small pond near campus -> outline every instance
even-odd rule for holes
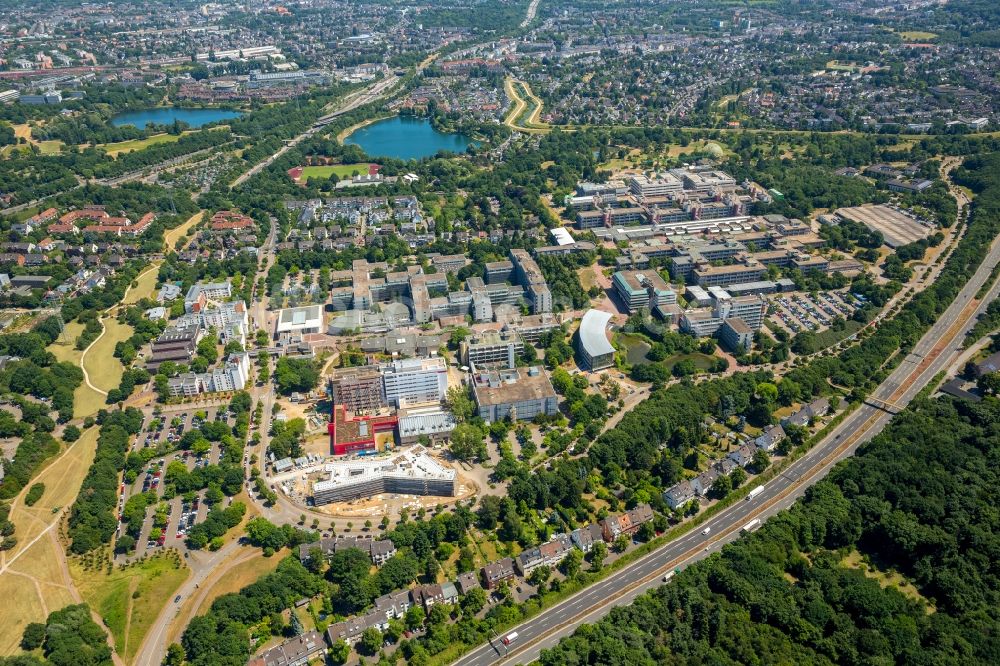
[[[428,119],[396,116],[357,129],[345,138],[344,144],[360,146],[370,157],[386,157],[406,160],[430,157],[442,150],[458,153],[464,152],[469,145],[476,145],[475,141],[462,134],[441,132],[434,128]]]
[[[626,350],[626,360],[629,365],[645,364],[652,362],[646,357],[652,346],[641,337],[636,335],[622,334],[618,338],[621,344],[625,346]]]
[[[110,123],[116,127],[131,125],[141,129],[145,128],[147,124],[164,125],[172,125],[176,120],[184,123],[192,128],[197,128],[209,123],[241,117],[242,113],[226,109],[202,108],[157,107],[143,110],[127,112],[114,116]]]

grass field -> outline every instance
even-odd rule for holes
[[[72,590],[72,581],[63,565],[63,547],[55,538],[56,528],[49,528],[65,514],[52,512],[55,507],[67,508],[76,497],[96,450],[98,428],[87,430],[76,443],[41,472],[33,481],[45,483],[46,491],[34,507],[26,507],[20,499],[13,504],[10,517],[17,527],[18,546],[3,554],[2,563],[11,565],[0,576],[0,596],[4,601],[0,608],[0,654],[8,655],[14,653],[25,624],[32,622],[43,622],[48,613],[78,601]]]
[[[933,613],[936,609],[919,591],[910,581],[897,572],[891,571],[887,572],[875,567],[864,560],[860,552],[856,550],[851,550],[840,563],[844,567],[857,569],[863,572],[865,576],[878,582],[882,588],[894,588],[911,600],[923,602],[926,606],[925,610],[927,614]]]
[[[315,166],[308,166],[304,167],[302,177],[304,181],[310,178],[316,178],[327,179],[334,175],[343,179],[349,178],[356,172],[361,175],[368,174],[370,163],[360,163],[358,164],[350,164]]]
[[[926,42],[934,40],[938,37],[937,33],[913,30],[914,31],[904,31],[899,33],[899,35],[904,42]]]
[[[136,286],[130,289],[123,302],[126,304],[132,304],[137,303],[144,298],[154,298],[156,290],[159,262],[155,262],[139,274]]]
[[[581,282],[581,285],[584,290],[588,290],[597,284],[597,278],[595,274],[595,267],[583,267],[578,272],[578,276]]]
[[[45,140],[37,142],[41,155],[53,155],[61,152],[64,144],[60,141],[56,140]]]
[[[165,246],[167,251],[173,251],[175,243],[187,234],[196,224],[202,220],[205,211],[201,211],[194,215],[185,222],[177,227],[167,231],[164,235]]]
[[[130,326],[120,323],[114,316],[107,316],[102,320],[105,327],[105,332],[94,344],[83,358],[83,363],[92,384],[105,391],[109,391],[119,385],[124,369],[120,361],[114,357],[114,350],[117,343],[127,339],[134,333]]]
[[[176,142],[183,136],[200,130],[187,130],[178,135],[163,133],[153,135],[145,138],[112,143],[98,144],[98,147],[103,148],[111,157],[116,157],[120,154],[142,150],[158,144],[163,144]],[[218,126],[208,129],[211,131],[229,126]]]
[[[31,126],[26,123],[21,124],[12,124],[11,126],[17,138],[22,139],[38,147],[41,154],[46,155],[57,154],[61,152],[64,144],[58,140],[35,140],[32,136]],[[9,152],[18,148],[15,146],[8,146],[4,151]]]
[[[175,556],[163,554],[136,563],[122,570],[115,567],[109,575],[106,569],[86,569],[80,560],[70,561],[70,571],[83,598],[103,619],[112,633],[117,651],[126,662],[130,662],[141,644],[144,637],[164,606],[168,602],[189,574],[189,569]]]
[[[702,152],[708,152],[717,157],[721,157],[728,152],[723,146],[716,142],[700,140],[689,142],[689,146],[674,145],[669,148],[667,154],[668,157],[679,157],[684,155]]]
[[[80,365],[82,351],[75,349],[75,341],[84,329],[84,325],[74,321],[67,323],[61,336],[46,349],[60,361]],[[89,388],[84,382],[74,391],[74,417],[79,418],[94,414],[101,408],[106,406],[105,397]]]
[[[639,168],[649,163],[663,162],[665,160],[674,160],[683,156],[701,153],[708,153],[718,158],[734,154],[725,145],[716,141],[692,140],[686,146],[678,144],[671,145],[665,151],[656,153],[646,153],[636,149],[630,150],[625,158],[613,158],[601,164],[598,168],[602,170],[619,171]]]
[[[207,611],[215,599],[226,594],[235,593],[254,582],[262,576],[275,570],[283,558],[276,555],[269,558],[263,556],[263,551],[258,550],[251,558],[233,567],[219,580],[214,583],[196,610],[196,614],[203,614]]]
[[[821,350],[835,345],[844,339],[855,333],[865,325],[852,319],[846,321],[844,329],[838,330],[827,329],[815,334],[816,349]]]
[[[858,70],[861,66],[853,62],[844,62],[835,59],[827,62],[825,68],[829,70],[852,72]]]
[[[99,144],[99,147],[104,149],[110,156],[115,157],[120,154],[141,150],[154,145],[170,143],[178,141],[182,135],[177,135],[162,133],[142,139],[131,140],[113,143]]]

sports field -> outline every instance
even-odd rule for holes
[[[371,165],[368,163],[359,163],[357,164],[327,165],[321,166],[309,166],[303,167],[302,179],[307,180],[313,178],[327,179],[336,174],[337,178],[347,179],[356,174],[361,175],[367,174]]]

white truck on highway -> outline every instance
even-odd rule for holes
[[[751,501],[759,495],[765,490],[764,486],[757,486],[748,493],[746,497],[746,501]]]
[[[503,644],[507,646],[511,645],[518,637],[518,633],[515,631],[506,635],[501,639]]]
[[[748,534],[752,532],[758,530],[762,523],[760,519],[753,519],[741,528],[741,534]]]

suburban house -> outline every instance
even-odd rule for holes
[[[570,537],[564,534],[559,534],[549,541],[537,547],[527,549],[517,556],[515,560],[515,565],[521,576],[526,576],[535,569],[541,566],[555,567],[559,564],[573,547]]]
[[[781,420],[781,425],[786,427],[790,424],[795,426],[804,427],[808,426],[812,419],[824,416],[828,413],[830,408],[829,401],[825,398],[817,398],[791,415]]]
[[[681,481],[670,488],[664,493],[663,497],[668,507],[674,510],[687,504],[696,498],[696,494],[694,489],[689,481]]]
[[[456,579],[456,584],[459,590],[463,594],[468,594],[468,592],[474,589],[481,589],[481,585],[478,578],[474,572],[465,572],[458,575]]]
[[[495,562],[490,563],[484,566],[481,571],[484,587],[489,590],[495,589],[500,582],[515,577],[515,572],[514,563],[512,558],[507,557]]]
[[[730,452],[726,457],[741,467],[745,467],[749,465],[757,449],[756,445],[752,444],[744,444],[734,451]]]
[[[375,599],[374,603],[376,611],[384,613],[386,619],[397,618],[403,617],[408,609],[412,606],[412,598],[409,590],[399,590],[381,596]]]
[[[780,424],[768,426],[764,429],[763,433],[756,438],[753,443],[759,448],[767,452],[773,451],[781,441],[788,437]]]
[[[690,481],[691,488],[698,496],[706,496],[720,474],[718,470],[714,468],[710,468]]]
[[[321,634],[315,631],[310,631],[295,637],[283,643],[268,650],[261,655],[253,658],[248,662],[248,666],[305,666],[310,660],[326,653],[327,646]]]
[[[603,541],[602,527],[598,524],[592,524],[573,530],[570,535],[573,545],[585,553],[589,553],[595,543],[599,541]]]
[[[419,604],[428,612],[433,605],[445,602],[445,596],[441,584],[427,584],[425,585],[420,585],[412,589],[411,592],[414,604]]]
[[[641,525],[653,519],[652,508],[647,504],[641,504],[635,508],[617,516],[608,517],[602,523],[603,535],[606,542],[614,541],[619,535],[624,534],[631,537],[637,532]]]
[[[392,541],[388,539],[377,540],[370,537],[341,536],[332,538],[325,538],[313,543],[300,544],[299,549],[300,561],[305,562],[310,558],[310,552],[317,547],[326,558],[338,551],[353,548],[359,549],[368,554],[374,564],[379,567],[387,560],[396,554],[396,548]]]

